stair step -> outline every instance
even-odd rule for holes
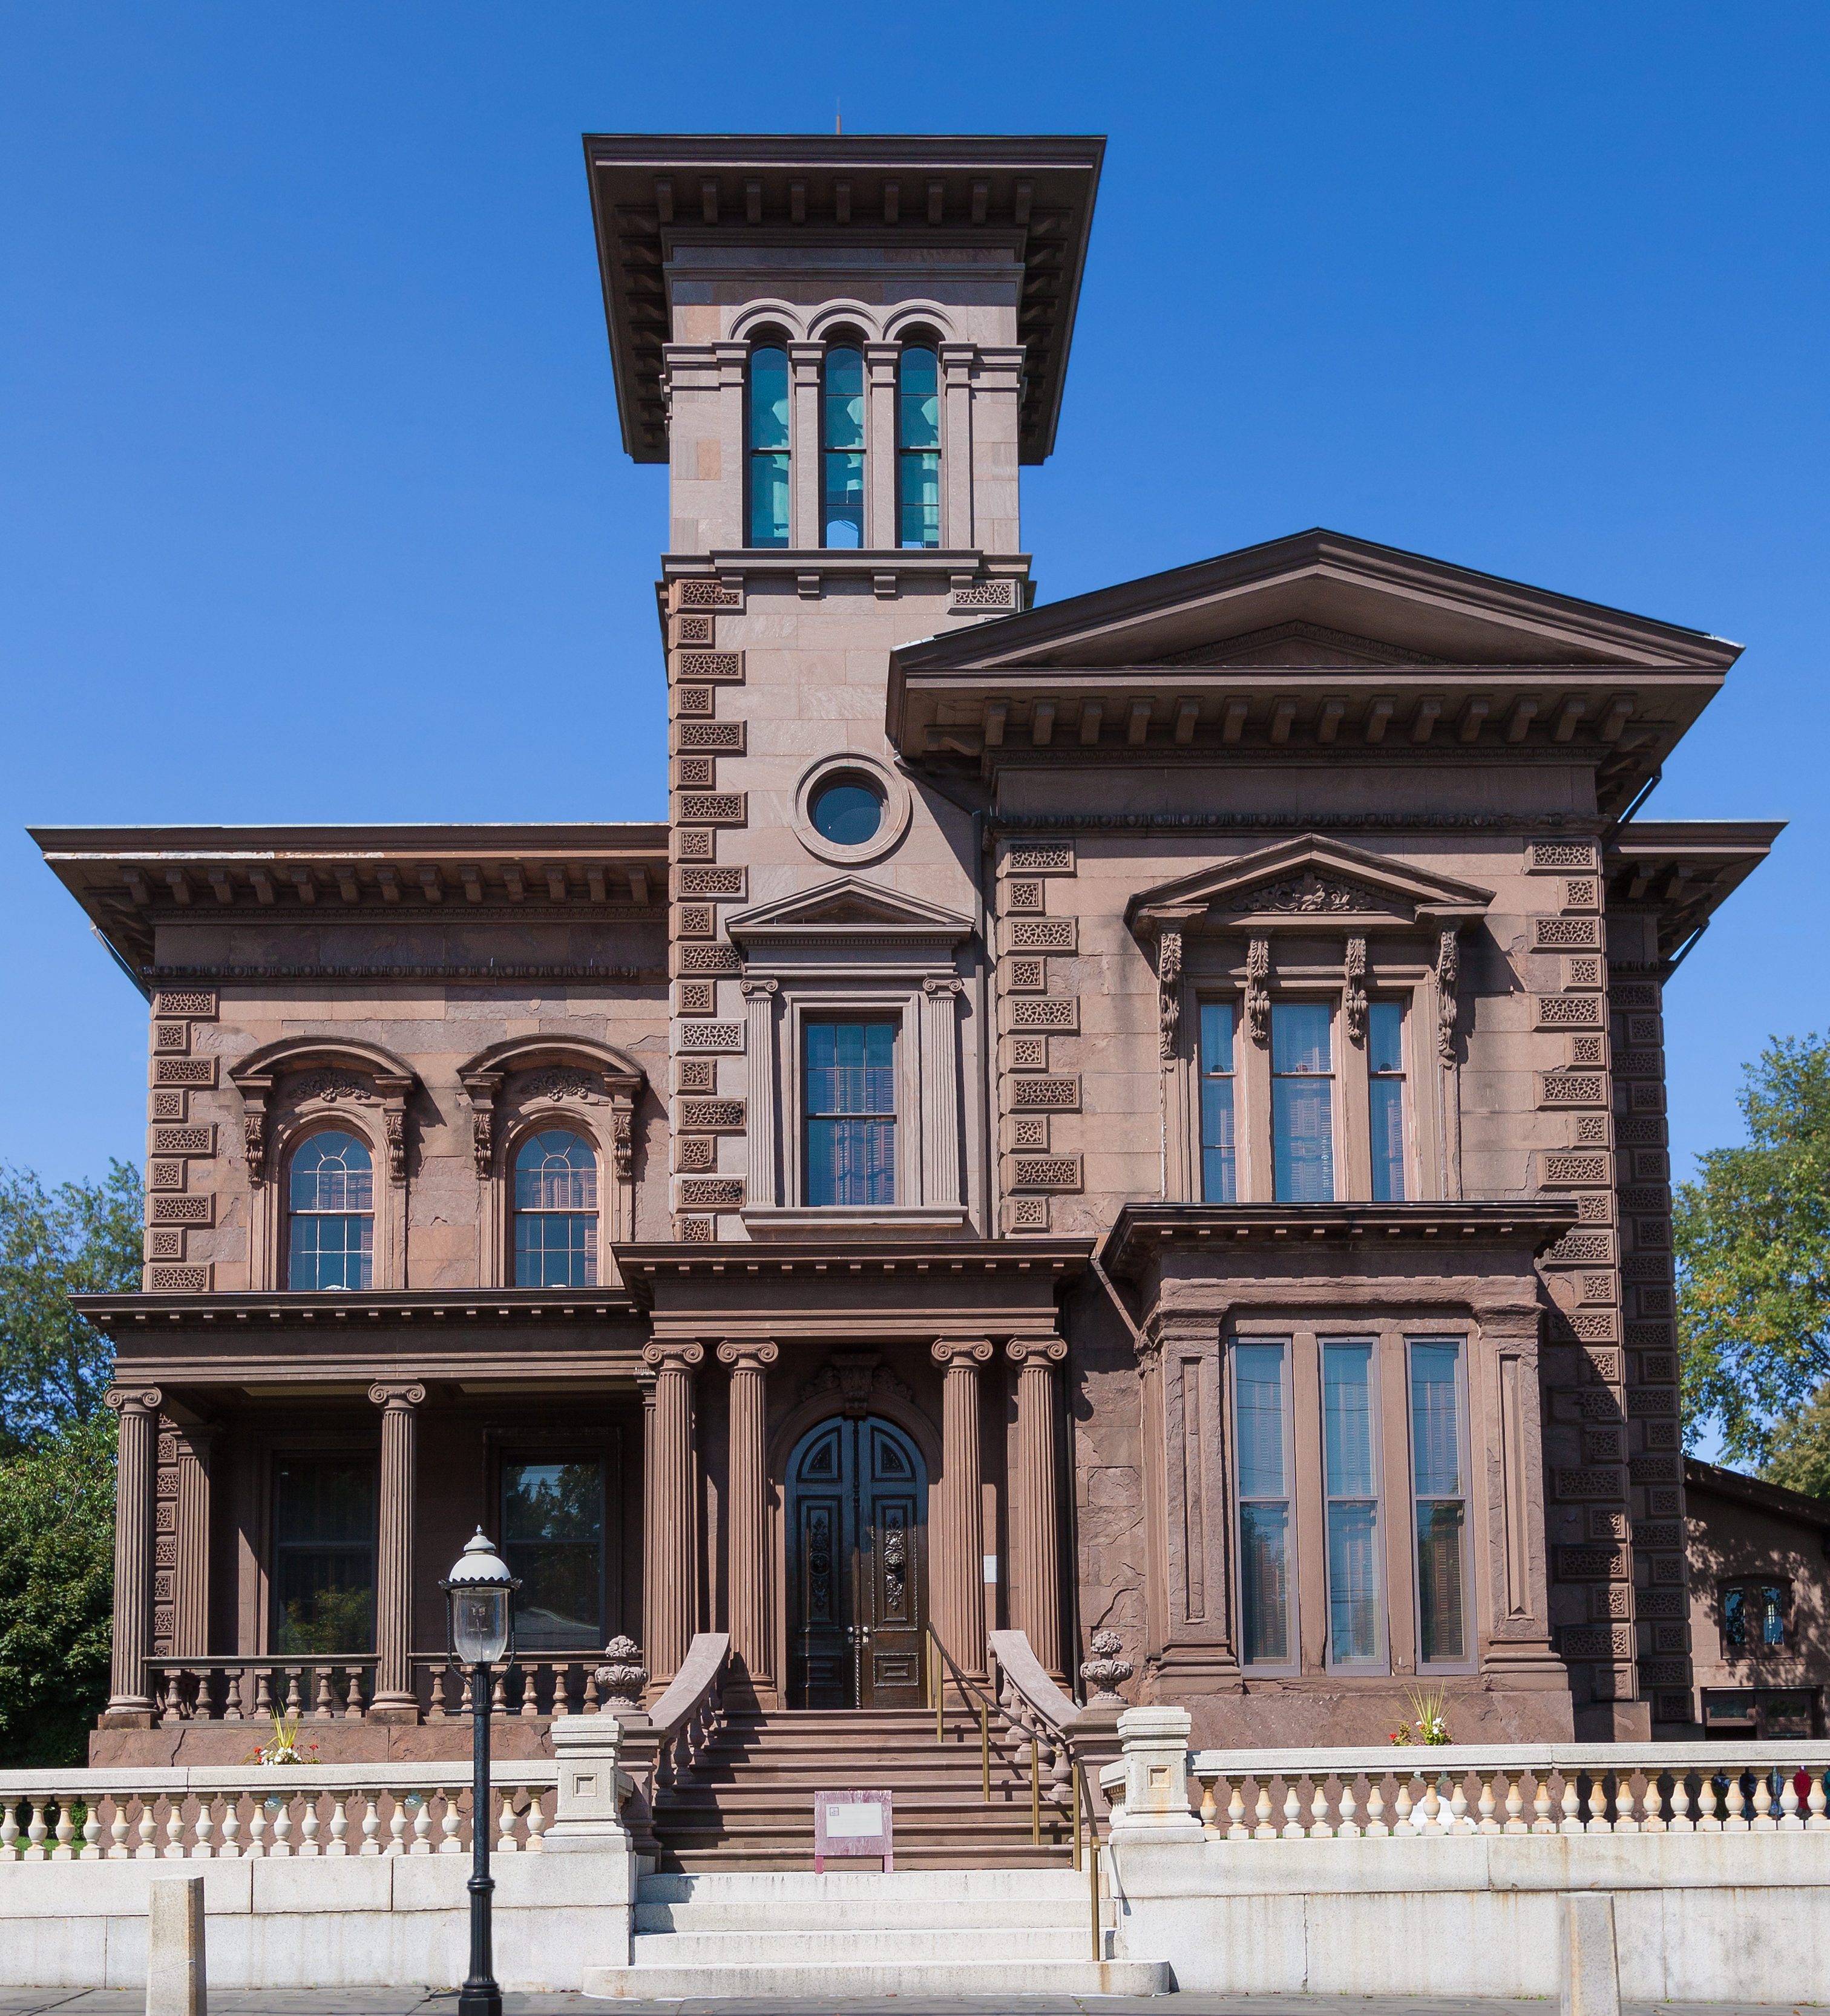
[[[736,2000],[809,2000],[825,2002],[888,1996],[948,2000],[983,1997],[1007,2008],[1013,1998],[1030,1996],[1147,1996],[1173,1992],[1173,1975],[1165,1963],[1145,1961],[1000,1960],[920,1964],[657,1964],[584,1970],[583,1993],[597,1998],[662,2000],[703,1997]]]
[[[863,1926],[856,1929],[801,1930],[772,1932],[749,1930],[684,1931],[636,1935],[632,1942],[632,1961],[636,1965],[683,1964],[728,1966],[751,1962],[773,1967],[799,1964],[836,1966],[892,1963],[899,1965],[1087,1959],[1090,1938],[1085,1928],[990,1926],[956,1929]]]

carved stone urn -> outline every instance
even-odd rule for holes
[[[612,1639],[605,1647],[604,1661],[595,1669],[594,1677],[599,1690],[602,1708],[607,1712],[621,1708],[638,1712],[649,1675],[636,1641],[628,1636],[620,1635]]]
[[[1115,1689],[1133,1676],[1133,1664],[1122,1658],[1122,1642],[1118,1633],[1106,1628],[1093,1632],[1090,1640],[1093,1657],[1081,1663],[1079,1672],[1086,1691],[1088,1705],[1126,1705]]]

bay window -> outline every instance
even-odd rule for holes
[[[1322,1344],[1322,1385],[1328,1625],[1327,1660],[1331,1669],[1379,1663],[1384,1654],[1374,1345],[1366,1341],[1327,1341]]]
[[[1291,1568],[1293,1539],[1289,1416],[1289,1345],[1284,1341],[1245,1341],[1235,1345],[1232,1355],[1238,1569],[1240,1660],[1244,1666],[1288,1667],[1296,1658]]]
[[[1461,1341],[1413,1340],[1409,1345],[1412,1473],[1419,1665],[1461,1664],[1469,1657],[1466,1591],[1467,1496],[1464,1353]]]

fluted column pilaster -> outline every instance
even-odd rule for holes
[[[1057,1446],[1054,1368],[1065,1356],[1066,1345],[1060,1338],[1014,1339],[1006,1346],[1008,1356],[1019,1367],[1017,1391],[1016,1474],[1011,1495],[1011,1523],[1017,1557],[1012,1607],[1012,1624],[1025,1632],[1039,1663],[1054,1678],[1064,1677],[1061,1625],[1060,1541],[1057,1482]]]
[[[944,1368],[942,1466],[936,1502],[936,1529],[931,1559],[933,1614],[942,1643],[963,1672],[982,1678],[987,1670],[983,1571],[984,1537],[978,1368],[992,1357],[990,1341],[944,1340],[933,1345],[931,1355]]]
[[[179,1432],[177,1450],[177,1492],[175,1511],[174,1653],[181,1657],[199,1658],[208,1652],[211,1499],[210,1453],[216,1431],[213,1427],[193,1424]]]
[[[729,1622],[733,1651],[758,1689],[773,1685],[767,1533],[766,1381],[768,1369],[780,1356],[774,1342],[726,1341],[718,1347],[719,1360],[730,1368],[727,1498]]]
[[[693,1342],[648,1345],[643,1359],[655,1373],[654,1411],[650,1441],[650,1477],[644,1540],[644,1604],[650,1686],[665,1686],[683,1664],[697,1618],[697,1467],[694,1442],[693,1372],[704,1356],[702,1345]]]
[[[158,1412],[164,1395],[157,1387],[115,1387],[106,1391],[105,1402],[118,1417],[113,1611],[110,1697],[105,1713],[110,1717],[149,1717],[153,1706],[146,1684],[145,1661],[150,1650],[153,1496]]]
[[[370,1387],[368,1398],[382,1410],[376,1589],[376,1648],[378,1657],[375,1691],[370,1712],[385,1719],[416,1719],[417,1707],[411,1669],[413,1608],[417,1410],[426,1398],[426,1388],[416,1383],[378,1383]]]

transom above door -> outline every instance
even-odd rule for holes
[[[925,1525],[928,1480],[921,1455],[909,1436],[888,1420],[870,1415],[862,1419],[835,1418],[820,1424],[802,1438],[790,1458],[786,1493],[790,1706],[803,1708],[913,1707],[924,1705],[923,1643],[927,1620]]]

